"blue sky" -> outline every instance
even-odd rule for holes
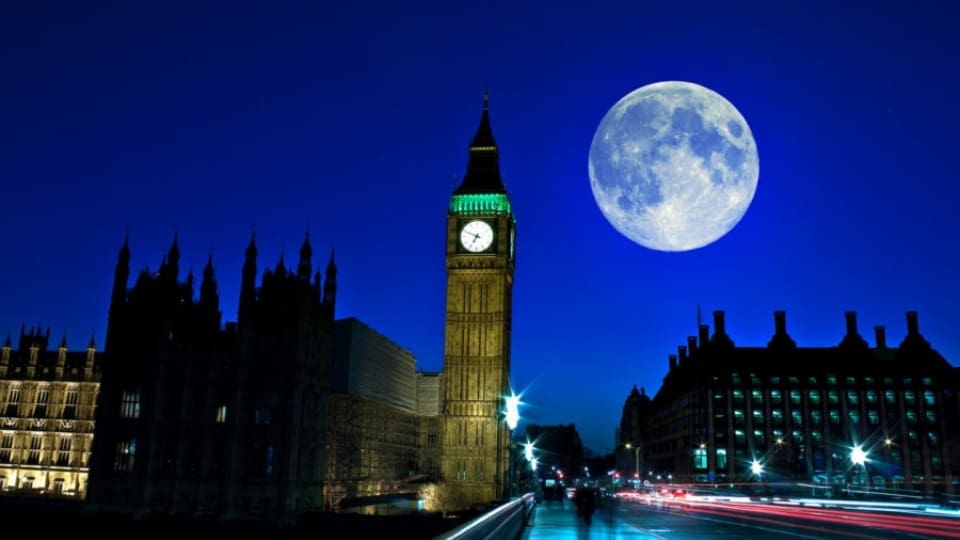
[[[833,345],[844,336],[844,310],[857,310],[861,334],[873,344],[873,325],[886,325],[889,344],[898,344],[905,332],[905,310],[918,310],[921,332],[952,364],[960,361],[958,250],[960,184],[955,163],[960,117],[957,102],[960,4],[953,2],[592,2],[564,8],[555,2],[4,2],[0,7],[0,248],[0,332],[16,334],[22,324],[49,326],[56,340],[66,332],[71,348],[81,348],[92,334],[103,344],[112,272],[125,231],[129,230],[133,272],[156,267],[178,230],[184,271],[200,273],[212,248],[225,320],[235,320],[243,250],[255,225],[262,268],[274,265],[283,250],[293,258],[307,228],[320,259],[335,243],[340,284],[337,316],[356,316],[414,353],[422,370],[442,369],[445,214],[450,195],[465,171],[468,146],[480,117],[483,89],[489,88],[491,122],[518,222],[512,378],[528,405],[520,412],[528,423],[575,423],[586,444],[597,451],[610,450],[624,400],[635,383],[655,394],[677,345],[696,332],[696,311],[726,310],[728,333],[738,345],[764,345],[773,333],[773,310],[786,309],[788,331],[800,346]],[[658,253],[631,243],[609,225],[594,203],[587,174],[587,156],[594,131],[609,107],[636,87],[663,80],[691,81],[719,92],[744,114],[758,145],[761,178],[751,207],[731,233],[705,248],[685,253]]]

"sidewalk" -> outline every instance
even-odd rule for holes
[[[524,540],[548,540],[620,538],[637,539],[653,539],[659,537],[634,528],[618,519],[616,512],[601,508],[596,511],[589,526],[577,516],[576,507],[572,501],[564,501],[544,500],[537,504],[529,521],[520,538]]]

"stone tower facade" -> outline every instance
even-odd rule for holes
[[[446,248],[447,286],[444,348],[443,409],[441,443],[442,475],[458,504],[465,507],[486,504],[504,495],[509,433],[503,421],[504,399],[510,392],[512,292],[515,263],[515,222],[509,196],[501,180],[498,150],[490,126],[486,95],[480,124],[470,146],[467,170],[462,182],[452,195],[447,217]]]

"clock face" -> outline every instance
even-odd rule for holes
[[[490,225],[486,221],[477,220],[467,223],[462,229],[460,235],[460,241],[462,246],[469,251],[474,252],[481,252],[489,248],[493,241],[493,231]]]

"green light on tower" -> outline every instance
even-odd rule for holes
[[[452,197],[450,205],[450,212],[462,215],[474,215],[507,214],[511,214],[511,205],[509,199],[506,194],[457,194]]]

